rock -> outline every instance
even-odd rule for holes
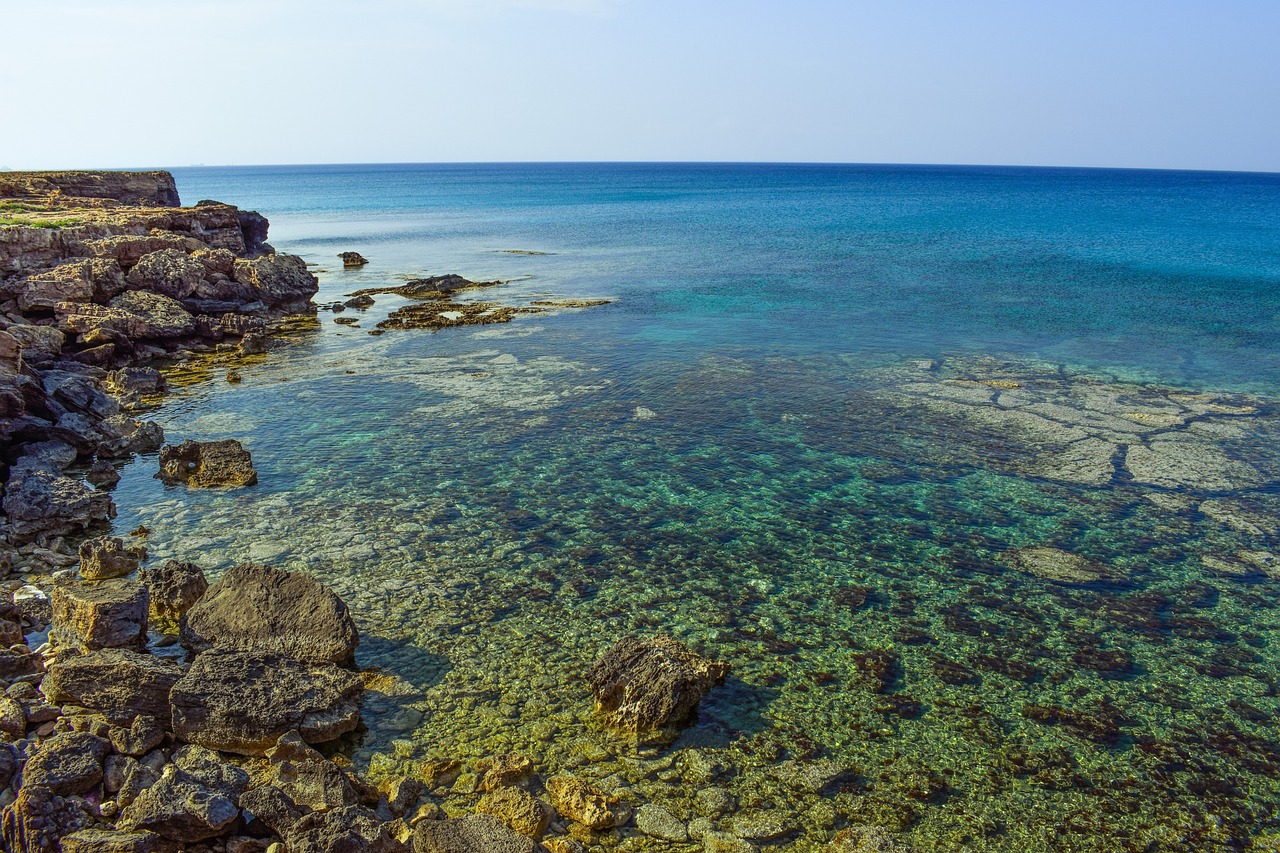
[[[60,356],[65,342],[65,334],[51,326],[28,324],[11,325],[6,331],[20,348],[24,365],[34,365],[39,366],[51,363]]]
[[[363,266],[369,262],[357,252],[342,252],[339,255],[343,262],[344,267],[349,268]]]
[[[597,711],[604,714],[608,725],[625,732],[646,732],[679,723],[685,720],[712,686],[722,681],[729,671],[727,664],[703,658],[669,636],[659,635],[650,640],[627,638],[617,643],[589,671],[587,679],[595,698]]]
[[[732,834],[720,832],[708,832],[703,835],[703,853],[754,853],[758,850],[757,846]]]
[[[11,648],[0,648],[0,679],[8,680],[38,673],[43,669],[43,658],[29,649],[23,650],[15,650]]]
[[[42,533],[57,535],[79,531],[114,517],[117,511],[109,495],[96,492],[48,467],[24,464],[21,460],[11,470],[3,501],[3,509],[8,518],[10,536],[18,542],[26,541]]]
[[[133,721],[129,728],[112,727],[108,736],[113,747],[119,754],[127,756],[142,756],[159,746],[164,740],[166,728],[156,717],[143,714],[139,714]]]
[[[912,853],[914,848],[896,842],[888,832],[878,826],[854,825],[841,830],[832,841],[828,848],[833,853]]]
[[[94,294],[94,284],[91,276],[92,270],[90,262],[86,259],[62,264],[50,270],[29,276],[23,284],[17,298],[18,307],[23,313],[46,311],[51,311],[60,303],[80,303],[92,301]]]
[[[9,744],[0,742],[0,787],[0,791],[8,787],[18,770],[18,754],[16,749]]]
[[[146,586],[136,581],[114,580],[90,584],[63,585],[54,588],[52,598],[53,628],[51,636],[59,642],[92,650],[130,646],[140,647],[145,644],[149,600]]]
[[[567,819],[580,823],[594,830],[603,830],[615,826],[617,822],[616,799],[606,795],[599,789],[573,777],[556,777],[547,781],[546,786],[547,793],[553,807]]]
[[[145,549],[127,547],[122,539],[117,537],[99,537],[82,542],[79,549],[80,563],[80,574],[87,580],[103,580],[121,577],[131,574],[138,569],[139,562],[145,555]]]
[[[215,649],[198,654],[185,676],[174,685],[171,695],[174,734],[183,740],[222,751],[248,755],[261,755],[274,745],[282,734],[296,729],[309,744],[327,741],[355,728],[359,721],[360,682],[353,674],[326,662],[307,663],[273,653],[247,653]]]
[[[238,803],[224,790],[208,786],[204,781],[174,765],[169,765],[156,783],[144,790],[122,811],[118,826],[127,831],[149,830],[175,842],[186,843],[216,837],[232,826],[240,815]],[[244,773],[244,784],[249,781]]]
[[[252,815],[256,821],[261,821],[263,825],[278,835],[285,836],[288,831],[301,817],[302,813],[283,791],[271,785],[262,785],[243,794],[240,799],[241,808]]]
[[[484,759],[476,763],[476,771],[482,775],[479,789],[487,792],[516,785],[531,775],[533,771],[533,765],[530,759],[522,755],[514,754],[507,754]]]
[[[389,823],[381,821],[367,809],[353,806],[326,812],[318,812],[303,817],[290,828],[285,838],[290,853],[406,853],[406,846],[391,835]]]
[[[1203,491],[1236,491],[1265,485],[1267,478],[1252,465],[1231,457],[1222,449],[1206,442],[1177,440],[1154,440],[1145,445],[1137,444],[1130,446],[1125,458],[1125,465],[1136,482],[1167,488],[1185,487]]]
[[[108,795],[115,794],[122,788],[128,775],[134,768],[140,765],[134,757],[118,754],[108,756],[104,763],[103,790]]]
[[[153,368],[139,367],[125,367],[120,369],[110,371],[104,381],[104,387],[111,393],[124,400],[135,402],[143,396],[153,396],[163,393],[166,389],[166,381],[163,374]]]
[[[51,665],[41,687],[51,702],[70,703],[98,711],[112,723],[130,725],[141,714],[167,721],[170,717],[169,694],[183,674],[182,667],[174,660],[122,649],[105,649],[77,655],[62,655]]]
[[[235,281],[247,288],[245,295],[247,299],[259,300],[269,306],[284,307],[308,303],[318,290],[318,281],[307,269],[305,261],[296,256],[271,254],[250,260],[240,259],[235,261],[232,275]]]
[[[775,842],[795,832],[795,827],[787,820],[779,814],[767,812],[745,812],[734,817],[732,827],[735,835],[752,841]]]
[[[788,760],[777,766],[773,771],[773,775],[790,787],[797,788],[811,794],[820,794],[835,783],[844,781],[856,772],[851,768],[826,758],[819,758],[812,760]]]
[[[168,249],[178,250],[184,252],[200,245],[198,241],[172,233],[157,233],[145,235],[120,235],[85,241],[85,245],[95,258],[114,261],[121,267],[126,269],[131,268],[139,262],[142,257],[152,253]]]
[[[170,338],[190,336],[196,331],[194,318],[178,301],[159,294],[142,291],[129,291],[111,300],[109,308],[127,312],[141,321],[139,338]]]
[[[689,840],[687,825],[673,816],[666,810],[656,805],[650,803],[640,807],[635,816],[636,828],[643,834],[677,843],[683,843]]]
[[[7,696],[0,695],[0,732],[15,739],[23,737],[26,731],[27,721],[26,710],[21,703]]]
[[[161,774],[157,766],[140,762],[135,762],[127,768],[122,783],[116,795],[116,800],[121,808],[127,807],[145,791],[153,786],[159,781]],[[158,753],[162,763],[164,758],[162,753]],[[161,762],[158,767],[164,767]]]
[[[127,275],[128,286],[132,289],[152,292],[177,300],[186,299],[194,293],[206,274],[206,267],[201,261],[178,249],[168,248],[143,255]]]
[[[311,811],[325,811],[359,804],[359,798],[343,770],[330,761],[321,758],[317,760],[283,761],[274,765],[270,783],[283,792],[294,803]]]
[[[0,178],[0,196],[14,198],[31,198],[46,199],[52,194],[62,197],[77,198],[108,199],[125,205],[177,207],[180,202],[173,175],[167,171],[133,172],[77,170],[73,171],[47,171],[5,172]]]
[[[700,813],[712,817],[719,817],[731,811],[735,804],[734,798],[726,789],[719,787],[706,787],[698,790],[695,796],[695,802]]]
[[[239,353],[245,355],[262,354],[268,352],[273,348],[275,341],[270,335],[264,332],[250,332],[242,336],[239,345]]]
[[[476,808],[477,813],[491,815],[518,834],[532,838],[540,838],[544,832],[550,817],[550,808],[522,789],[511,787],[502,787],[483,795]]]
[[[374,305],[376,300],[367,295],[357,295],[343,302],[344,307],[359,309],[365,309]]]
[[[416,804],[423,791],[422,783],[416,779],[404,777],[399,777],[383,783],[381,788],[386,798],[389,808],[394,816],[403,817]]]
[[[1093,583],[1108,580],[1112,576],[1105,566],[1058,548],[1042,546],[1035,546],[1008,550],[1004,555],[1009,564],[1015,569],[1037,577],[1059,583],[1072,584]]]
[[[44,787],[56,795],[82,794],[96,787],[103,777],[103,762],[111,748],[107,741],[88,733],[69,732],[57,735],[44,742],[38,752],[27,761],[22,772],[23,786]]]
[[[60,797],[47,788],[29,784],[18,791],[16,799],[6,807],[0,820],[0,835],[3,839],[5,853],[55,853],[59,848],[59,839],[94,824],[95,818],[86,802],[78,797]]]
[[[196,564],[171,560],[157,568],[143,568],[138,578],[148,587],[150,598],[150,612],[159,620],[176,623],[200,598],[209,586],[202,569]]]
[[[176,853],[178,846],[151,832],[122,832],[117,830],[85,829],[61,838],[61,853]]]
[[[261,652],[278,652],[303,660],[345,663],[352,662],[359,638],[355,624],[346,606],[337,595],[305,573],[285,571],[254,563],[246,563],[231,569],[212,585],[186,615],[181,631],[182,645],[196,652],[215,647]]]
[[[122,478],[114,465],[104,460],[98,460],[90,467],[85,480],[99,490],[108,490],[114,488]]]
[[[416,825],[413,840],[413,853],[533,853],[536,848],[533,840],[514,832],[492,815],[475,815],[467,817],[432,821],[422,821]]]
[[[1259,505],[1239,500],[1223,499],[1212,499],[1203,501],[1198,508],[1205,516],[1247,536],[1260,537],[1270,537],[1280,533],[1280,515]]]
[[[160,450],[160,472],[155,476],[169,485],[185,484],[197,487],[228,486],[234,487],[249,486],[257,484],[257,474],[253,467],[251,456],[238,441],[229,439],[220,441],[198,442],[189,440],[178,446],[167,445]]]

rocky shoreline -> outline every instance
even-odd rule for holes
[[[306,574],[248,562],[210,583],[196,564],[174,560],[146,567],[145,528],[125,539],[103,535],[116,512],[109,492],[120,478],[115,465],[137,453],[160,452],[160,478],[177,488],[244,487],[257,481],[249,455],[235,440],[165,446],[160,427],[134,417],[166,391],[158,364],[219,354],[258,355],[276,346],[275,331],[314,311],[318,282],[298,257],[276,253],[266,242],[267,221],[258,214],[209,200],[184,208],[168,173],[3,173],[0,185],[0,438],[3,442],[4,530],[0,569],[7,593],[0,603],[0,837],[12,853],[98,853],[188,850],[230,853],[366,850],[426,853],[569,851],[619,844],[615,829],[633,820],[646,837],[689,843],[689,828],[657,807],[632,808],[575,776],[543,778],[526,756],[500,754],[468,766],[448,758],[422,762],[411,775],[368,782],[343,757],[362,729],[361,698],[366,685],[386,676],[356,667],[359,631],[341,598]],[[666,637],[620,641],[586,678],[601,718],[624,738],[670,737],[729,670]],[[871,830],[845,834],[842,850],[901,849]],[[700,832],[707,851],[754,850],[743,838]],[[434,303],[474,283],[446,276],[429,282]],[[447,817],[441,799],[466,796],[474,814]]]

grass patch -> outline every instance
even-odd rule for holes
[[[21,219],[10,216],[0,216],[0,226],[18,226],[54,229],[74,226],[80,224],[76,219],[41,220]]]

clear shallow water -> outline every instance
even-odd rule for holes
[[[351,600],[364,630],[361,660],[396,677],[369,698],[369,733],[355,755],[376,773],[402,770],[421,757],[528,752],[547,776],[564,769],[619,784],[685,818],[696,817],[695,790],[716,783],[739,799],[738,816],[717,820],[727,830],[744,816],[776,819],[793,832],[774,844],[814,850],[846,822],[882,823],[927,850],[1243,849],[1267,831],[1279,801],[1274,582],[1251,558],[1278,550],[1274,405],[1280,386],[1280,176],[916,167],[514,165],[175,170],[185,202],[213,196],[268,215],[274,246],[320,264],[321,301],[425,272],[517,280],[482,298],[610,297],[614,304],[472,329],[365,334],[398,300],[383,297],[354,330],[324,314],[286,350],[240,367],[245,382],[186,385],[155,414],[172,439],[239,437],[252,449],[262,482],[248,491],[196,493],[167,489],[150,478],[154,459],[131,464],[117,492],[120,531],[147,524],[152,558],[197,558],[213,571],[249,557],[314,572]],[[620,635],[659,629],[734,664],[734,675],[704,703],[698,723],[667,749],[640,752],[595,727],[581,672]],[[1083,445],[1067,443],[1084,398],[1115,402],[1088,427],[1136,469],[1139,448],[1179,447],[1157,471],[1097,478],[1044,472]],[[1061,548],[1107,568],[1100,583],[1063,583],[1018,570],[1009,555],[1029,545]],[[977,387],[982,395],[1029,393],[1055,421],[997,420],[954,403]],[[1147,385],[1218,394],[1168,433],[1135,435],[1186,400],[1143,409]],[[817,794],[795,778],[821,758],[850,772]],[[372,263],[347,273],[335,255],[358,249]],[[659,847],[630,830],[600,843]]]

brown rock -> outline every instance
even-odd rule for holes
[[[62,643],[91,650],[144,645],[147,624],[148,594],[145,585],[135,581],[113,580],[90,584],[68,584],[55,587],[52,594],[53,638]]]
[[[343,252],[338,255],[342,259],[344,267],[348,268],[359,267],[369,263],[359,252]]]
[[[167,248],[143,255],[128,274],[127,279],[130,288],[159,294],[177,300],[186,299],[194,293],[206,274],[205,264],[176,248]]]
[[[23,786],[45,787],[56,795],[82,794],[96,787],[103,777],[103,762],[111,748],[106,740],[87,733],[69,732],[57,735],[44,742],[39,750],[26,763],[22,772]]]
[[[503,787],[486,794],[482,797],[477,806],[477,813],[493,815],[516,833],[532,838],[540,838],[544,832],[550,817],[550,808],[523,789],[511,787]]]
[[[65,263],[50,270],[32,275],[25,280],[17,299],[19,309],[23,312],[52,311],[57,304],[67,302],[90,302],[94,295],[91,263],[86,259]]]
[[[468,817],[434,821],[425,819],[416,825],[413,841],[413,853],[534,853],[536,846],[532,839],[517,834],[492,815],[475,815]]]
[[[506,754],[480,760],[476,765],[477,772],[482,774],[480,789],[486,791],[494,791],[500,788],[517,785],[533,773],[533,764],[527,757],[517,754]]]
[[[727,675],[730,666],[700,656],[669,636],[659,635],[650,640],[627,638],[617,643],[590,670],[587,679],[595,698],[597,711],[604,714],[609,725],[625,732],[646,732],[680,723],[687,718],[707,692]]]
[[[606,795],[598,789],[574,777],[556,777],[547,781],[546,788],[553,807],[562,815],[570,820],[580,823],[594,830],[603,830],[612,827],[617,823],[616,800]]]
[[[170,560],[158,568],[141,569],[140,580],[149,588],[151,613],[161,621],[176,622],[204,595],[209,585],[201,568],[195,564]]]
[[[16,800],[4,809],[0,822],[0,837],[3,841],[2,849],[9,853],[54,853],[59,850],[59,839],[94,824],[95,819],[84,800],[77,798],[61,798],[47,788],[35,784],[23,786],[18,792]]]
[[[233,280],[248,287],[248,296],[261,301],[269,306],[289,306],[309,302],[318,290],[318,280],[307,270],[305,261],[294,255],[268,254],[254,259],[239,259],[234,263]]]
[[[354,729],[359,724],[359,701],[362,687],[355,675],[328,662],[307,663],[277,654],[247,653],[215,649],[198,654],[185,676],[175,684],[170,695],[174,734],[183,740],[217,750],[246,755],[262,755],[275,744],[281,735],[296,729],[309,744],[328,741]]]
[[[183,483],[197,487],[228,486],[237,487],[257,484],[257,475],[252,465],[251,454],[236,440],[228,440],[206,442],[186,441],[180,446],[167,445],[160,450],[160,472],[155,476],[170,486]]]
[[[196,652],[215,647],[261,652],[278,652],[303,660],[349,663],[353,659],[359,638],[355,624],[346,606],[337,595],[305,573],[279,570],[261,564],[247,563],[231,569],[209,588],[187,614],[182,626],[181,635],[183,646]]]
[[[176,661],[124,649],[104,649],[76,655],[62,654],[50,668],[42,684],[42,690],[51,702],[70,703],[98,711],[112,723],[130,725],[141,714],[167,721],[170,715],[169,693],[184,672]]]
[[[61,838],[61,853],[175,853],[178,849],[177,845],[151,832],[127,832],[111,829],[84,829]]]
[[[141,320],[140,337],[161,339],[190,336],[197,330],[194,319],[179,302],[164,295],[143,291],[129,291],[111,300],[109,307],[127,312]]]
[[[145,555],[145,549],[127,547],[122,539],[117,537],[99,537],[82,542],[79,549],[80,563],[80,574],[87,580],[103,580],[121,577],[131,574],[138,569],[139,562]]]

